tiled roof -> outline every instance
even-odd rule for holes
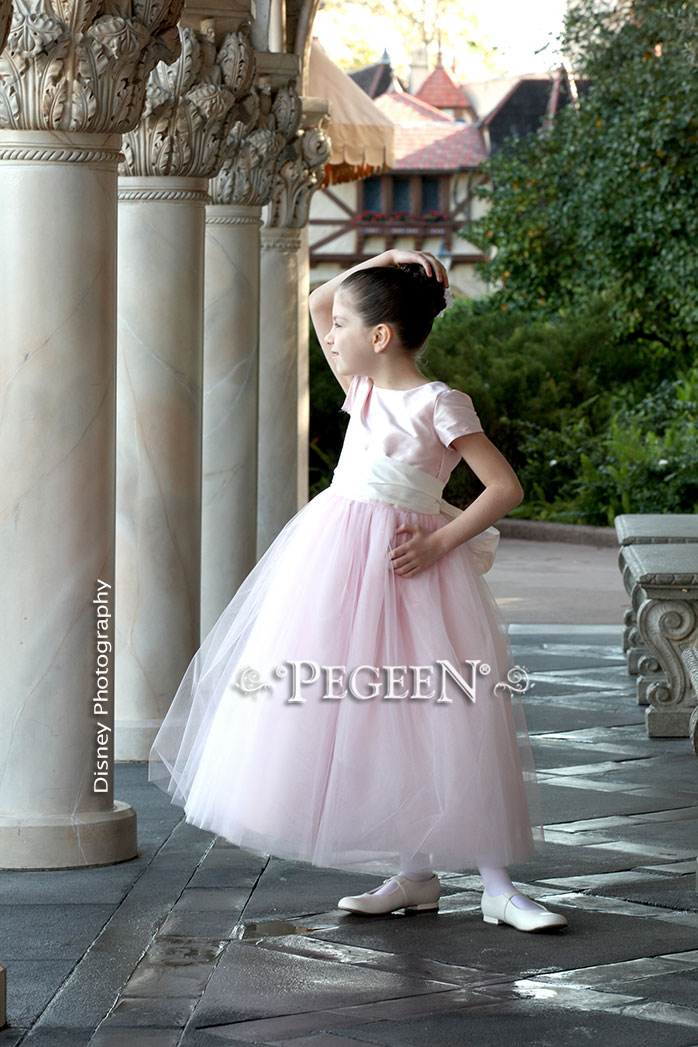
[[[455,83],[445,68],[439,63],[432,72],[422,84],[416,94],[418,98],[438,108],[470,108],[470,101],[465,91]]]
[[[406,92],[388,92],[376,99],[374,104],[390,119],[396,123],[405,123],[440,122],[455,123],[455,119],[449,114],[445,114],[433,106]]]
[[[369,95],[374,100],[390,89],[393,77],[393,72],[390,64],[381,62],[348,73],[351,79]]]
[[[427,171],[452,171],[465,168],[475,168],[487,158],[487,150],[479,127],[472,125],[452,124],[441,122],[407,125],[395,124],[394,150],[395,160],[394,170]]]

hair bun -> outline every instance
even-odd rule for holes
[[[433,276],[428,274],[421,263],[403,263],[395,267],[406,273],[418,283],[424,304],[429,311],[433,319],[441,313],[447,306],[444,290],[444,285]]]

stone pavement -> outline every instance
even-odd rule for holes
[[[274,1044],[286,1047],[450,1047],[464,1042],[569,1047],[608,1039],[620,1047],[646,1041],[657,1047],[698,1047],[698,896],[696,892],[698,765],[687,739],[648,739],[620,648],[621,624],[577,624],[576,615],[590,568],[587,562],[558,619],[568,625],[525,622],[510,627],[513,652],[534,683],[523,699],[539,777],[547,845],[544,853],[509,870],[520,889],[566,915],[569,927],[535,934],[483,923],[479,909],[481,882],[474,870],[445,874],[440,912],[365,918],[335,909],[338,897],[377,885],[381,879],[314,867],[244,851],[183,822],[181,810],[147,782],[145,764],[116,765],[116,795],[138,810],[140,854],[136,860],[87,870],[0,872],[0,957],[7,966],[9,1027],[0,1033],[0,1044],[39,1047],[154,1047]],[[511,546],[491,584],[497,596]],[[617,597],[611,585],[598,605]]]

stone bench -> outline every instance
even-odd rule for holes
[[[657,544],[698,542],[698,514],[654,514],[619,514],[614,519],[614,525],[619,544],[619,568],[625,583],[626,577],[624,570],[626,547],[637,544]],[[626,610],[624,618],[623,651],[626,653],[629,673],[636,675],[639,671],[639,661],[649,653],[643,644],[637,630],[637,624],[632,606]],[[626,590],[631,598],[631,591],[626,585]],[[639,698],[641,705],[647,702]]]
[[[682,650],[698,643],[698,542],[635,544],[624,547],[623,566],[623,581],[631,599],[640,640],[647,653],[639,657],[637,686],[638,702],[649,705],[646,715],[648,737],[684,737],[688,735],[691,712],[697,703],[687,668],[682,658]]]

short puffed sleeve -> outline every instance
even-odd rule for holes
[[[437,396],[434,407],[434,426],[440,440],[447,446],[455,439],[463,435],[483,431],[479,418],[474,408],[473,401],[469,395],[457,389],[448,388],[441,391]]]
[[[345,411],[351,415],[354,404],[356,400],[358,391],[362,383],[364,376],[362,375],[353,375],[350,385],[340,409]]]

